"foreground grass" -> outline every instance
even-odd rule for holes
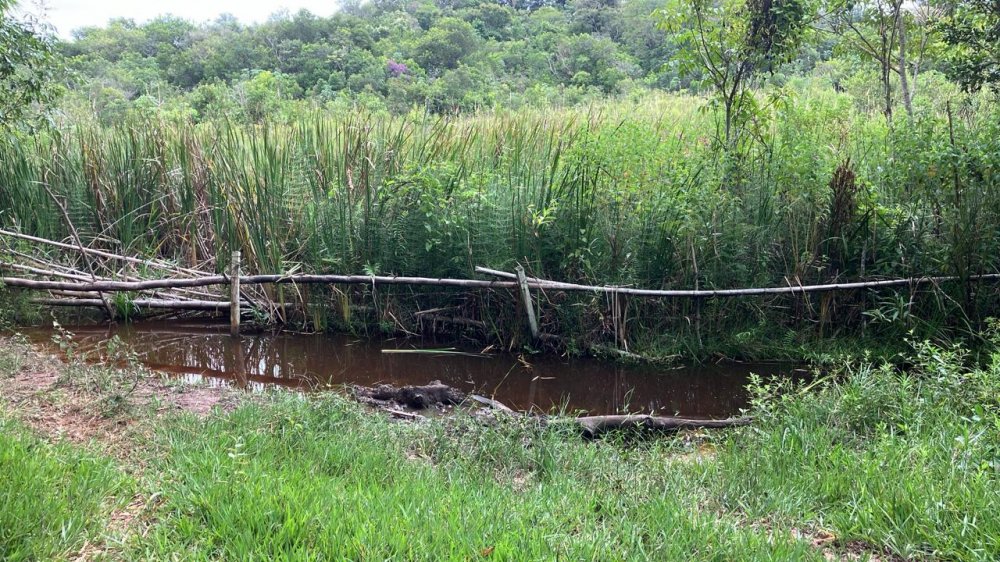
[[[127,488],[128,480],[117,471],[110,461],[64,443],[51,444],[31,434],[29,430],[0,411],[0,559],[10,561],[61,558],[80,549],[87,537],[98,534],[106,522],[109,512],[119,504],[120,493]]]
[[[268,405],[248,406],[223,419],[178,421],[158,434],[155,447],[162,452],[158,465],[167,483],[162,517],[145,541],[137,542],[134,553],[158,559],[180,549],[200,558],[312,558],[318,554],[335,559],[465,559],[487,554],[500,559],[731,559],[743,553],[771,559],[810,555],[807,547],[788,538],[771,542],[733,518],[700,509],[705,500],[695,475],[672,466],[673,446],[668,443],[637,450],[609,443],[586,445],[566,431],[516,419],[487,429],[469,420],[415,426],[392,423],[333,397],[310,401],[283,399]]]
[[[1000,557],[1000,356],[973,370],[959,351],[919,345],[907,372],[867,365],[855,366],[804,389],[758,387],[754,425],[736,431],[628,442],[612,439],[586,444],[568,425],[507,417],[490,424],[469,416],[418,423],[396,423],[333,394],[306,399],[282,393],[204,418],[173,414],[156,420],[153,432],[138,432],[132,455],[143,463],[140,487],[150,506],[144,527],[104,553],[120,559],[495,559],[822,560],[826,554],[962,560],[994,560]],[[21,512],[49,514],[51,521],[78,523],[26,527],[3,547],[29,558],[66,556],[84,540],[100,541],[99,521],[108,516],[121,470],[78,449],[41,440],[8,420],[0,426],[2,469],[0,477],[0,522],[15,521]]]

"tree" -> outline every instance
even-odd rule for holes
[[[53,78],[56,68],[52,37],[32,18],[16,18],[10,14],[14,5],[13,0],[0,0],[0,129],[9,129],[23,123],[32,107],[49,101],[54,97]]]
[[[893,76],[898,79],[901,99],[908,116],[913,117],[913,101],[916,91],[917,78],[921,70],[934,27],[931,23],[937,17],[938,11],[928,0],[874,0],[865,2],[835,0],[830,5],[834,31],[839,34],[847,45],[879,65],[883,102],[883,113],[891,123],[893,112]],[[915,42],[909,40],[911,33],[919,40]]]
[[[274,118],[281,108],[282,101],[294,97],[299,91],[298,85],[289,77],[281,74],[268,71],[261,71],[233,85],[233,90],[247,122],[261,122],[267,118]]]
[[[605,35],[616,40],[620,38],[621,32],[619,0],[571,0],[567,3],[569,10],[569,20],[571,24],[571,33],[588,33]]]
[[[615,91],[619,82],[628,78],[637,72],[638,68],[622,50],[610,38],[586,34],[578,34],[564,39],[555,47],[552,59],[552,71],[561,83],[582,86],[595,86],[607,93]]]
[[[951,48],[946,57],[948,75],[969,91],[976,91],[987,85],[1000,93],[1000,0],[967,0],[951,4],[948,14],[939,24],[945,43]]]
[[[762,72],[772,70],[779,63],[789,60],[795,53],[808,26],[810,7],[806,0],[670,0],[667,6],[657,11],[662,28],[675,33],[680,47],[681,71],[685,74],[699,74],[704,82],[713,89],[724,108],[723,131],[724,148],[729,149],[736,145],[739,138],[733,125],[753,107],[752,94],[759,85]]]
[[[480,39],[472,25],[465,21],[451,17],[441,19],[425,33],[418,40],[413,53],[413,59],[429,72],[457,68],[461,61],[476,51],[480,43]]]

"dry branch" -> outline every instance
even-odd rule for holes
[[[0,268],[4,268],[17,270],[41,276],[52,277],[75,280],[75,281],[90,282],[95,280],[87,276],[50,270],[14,263],[0,263]]]
[[[517,283],[441,278],[371,276],[357,275],[311,275],[302,274],[293,276],[271,275],[240,276],[240,283],[245,285],[277,283],[282,284],[292,283],[307,284],[384,284],[449,286],[473,288],[515,288]],[[101,281],[76,283],[36,280],[12,277],[0,278],[0,281],[10,286],[46,290],[133,291],[167,288],[198,287],[230,284],[229,278],[221,275],[214,275],[197,278],[159,279],[140,281]]]
[[[791,285],[784,287],[706,290],[658,290],[611,286],[593,286],[543,280],[536,278],[527,278],[529,287],[554,290],[605,293],[645,297],[674,297],[707,298],[785,294],[802,294],[806,293],[921,285],[958,281],[1000,281],[1000,274],[982,274],[967,277],[951,276],[918,277],[914,278],[865,281],[858,282],[812,285]],[[476,271],[505,278],[517,277],[513,274],[476,266]]]
[[[44,188],[46,192],[52,199],[60,210],[68,228],[77,247],[80,251],[92,281],[97,281],[96,271],[92,262],[85,252],[85,248],[76,228],[71,219],[65,204],[55,194],[46,184]],[[115,321],[115,312],[108,299],[103,293],[99,293],[99,297],[111,321]]]
[[[225,301],[183,300],[149,299],[135,299],[129,303],[138,308],[174,309],[181,310],[197,310],[220,311],[230,309],[230,303]],[[103,302],[99,299],[71,298],[36,298],[29,301],[30,303],[47,306],[78,307],[104,307]]]
[[[60,248],[81,251],[87,254],[99,256],[109,259],[118,260],[145,266],[152,268],[170,271],[176,273],[182,273],[192,275],[204,275],[205,272],[181,267],[158,260],[136,258],[117,254],[105,251],[86,247],[82,248],[69,244],[28,235],[6,230],[0,229],[0,235],[3,235]]]

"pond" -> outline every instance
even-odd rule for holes
[[[190,382],[239,387],[254,391],[276,386],[306,391],[350,384],[369,386],[385,383],[395,385],[421,385],[437,380],[461,390],[486,395],[518,410],[585,412],[591,414],[643,413],[701,418],[722,418],[736,414],[748,404],[746,385],[752,372],[765,377],[801,375],[803,371],[790,364],[758,363],[730,363],[678,366],[626,365],[594,359],[568,359],[547,355],[434,351],[440,347],[422,340],[362,340],[342,334],[302,334],[289,332],[246,334],[234,339],[228,333],[228,324],[173,321],[169,322],[142,322],[109,326],[65,326],[83,351],[94,352],[105,348],[104,344],[115,335],[128,345],[147,367]],[[35,343],[52,345],[53,328],[34,328],[26,332]]]

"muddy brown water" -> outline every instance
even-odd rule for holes
[[[745,387],[752,372],[764,377],[797,376],[802,371],[787,364],[708,364],[678,367],[631,366],[598,360],[491,353],[484,356],[426,352],[443,347],[414,340],[370,341],[337,334],[249,334],[236,338],[229,337],[227,324],[180,322],[144,322],[113,326],[65,326],[83,351],[94,353],[115,335],[130,347],[145,366],[189,381],[259,390],[275,386],[306,390],[349,384],[370,386],[385,383],[396,385],[423,385],[435,379],[464,391],[486,395],[518,410],[585,412],[590,414],[645,413],[703,418],[720,418],[734,415],[747,405],[748,395]],[[53,328],[36,328],[26,332],[35,343],[52,345]]]

